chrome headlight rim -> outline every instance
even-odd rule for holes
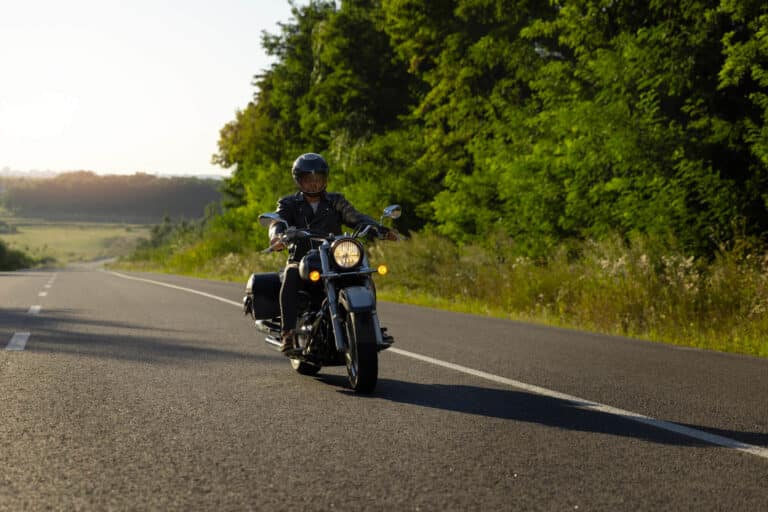
[[[363,249],[362,244],[352,239],[341,239],[334,242],[331,246],[331,254],[335,265],[342,269],[347,270],[353,269],[361,264],[363,259]]]

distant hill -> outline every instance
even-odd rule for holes
[[[109,175],[101,176],[89,171],[78,171],[42,178],[0,176],[0,205],[15,215],[53,220],[70,220],[151,223],[161,221],[166,214],[172,218],[196,219],[203,216],[207,205],[219,202],[221,197],[219,190],[220,180],[209,178],[183,177],[162,177],[141,173],[130,175]]]

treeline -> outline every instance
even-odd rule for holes
[[[15,215],[56,220],[114,221],[147,223],[159,222],[166,216],[177,218],[195,219],[203,217],[207,206],[220,201],[221,196],[218,190],[219,180],[184,177],[173,177],[169,178],[140,173],[132,175],[109,175],[103,176],[84,171],[66,173],[47,179],[0,178],[0,204]]]
[[[255,98],[222,129],[216,162],[236,170],[225,184],[227,210],[214,229],[234,232],[250,231],[258,212],[274,208],[276,198],[293,190],[289,169],[296,155],[312,150],[324,154],[332,165],[331,188],[343,191],[360,208],[374,213],[385,203],[400,202],[407,211],[401,229],[431,228],[460,242],[481,240],[487,235],[509,237],[521,254],[542,255],[566,240],[598,239],[608,235],[646,236],[704,256],[738,236],[764,237],[768,230],[768,4],[759,0],[686,0],[671,3],[624,0],[556,0],[544,2],[508,0],[344,0],[339,3],[313,0],[304,6],[293,6],[293,18],[272,34],[264,33],[262,44],[275,63],[254,78]]]

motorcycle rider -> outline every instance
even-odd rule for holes
[[[299,156],[292,165],[293,178],[298,188],[297,192],[279,199],[276,213],[285,223],[277,221],[273,222],[269,229],[270,243],[273,250],[280,250],[285,248],[279,237],[289,226],[326,234],[342,234],[342,224],[351,227],[373,225],[378,232],[391,240],[396,240],[397,236],[394,231],[379,225],[374,219],[356,210],[342,194],[326,191],[330,167],[321,155],[314,153],[307,153]],[[301,259],[312,247],[312,242],[305,238],[292,242],[280,292],[281,330],[281,351],[288,354],[296,348],[295,331],[297,316],[298,293],[302,284],[298,268]]]

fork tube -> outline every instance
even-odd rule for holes
[[[330,278],[325,278],[325,286],[329,309],[331,316],[332,326],[334,333],[335,346],[337,351],[341,353],[346,353],[347,349],[338,311],[336,291]],[[330,246],[327,241],[322,244],[319,253],[323,273],[326,274],[330,272],[330,266],[328,258],[328,250]]]

